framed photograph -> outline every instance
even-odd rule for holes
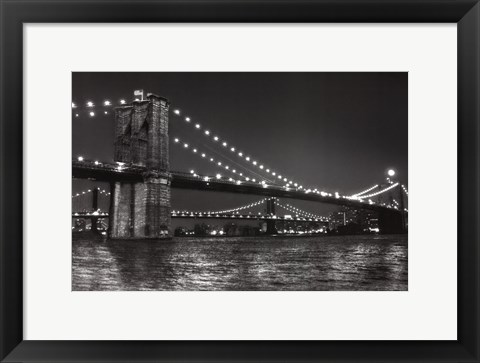
[[[479,362],[479,128],[480,6],[477,1],[341,1],[337,2],[161,1],[53,1],[17,2],[1,0],[1,16],[1,214],[0,357],[2,362],[81,361],[408,361]]]

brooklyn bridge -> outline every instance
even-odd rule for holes
[[[406,187],[392,177],[368,187],[360,188],[358,193],[347,195],[337,192],[324,191],[314,187],[306,187],[255,160],[220,138],[212,131],[186,117],[178,109],[170,110],[170,102],[165,98],[149,93],[145,100],[136,100],[129,104],[124,103],[114,110],[115,130],[114,162],[103,162],[99,160],[92,160],[79,156],[72,160],[72,177],[110,183],[110,191],[94,188],[71,196],[74,201],[89,196],[89,207],[72,208],[72,217],[90,219],[96,223],[100,219],[108,218],[108,237],[112,239],[160,239],[172,236],[171,219],[176,218],[257,219],[267,222],[266,234],[276,234],[277,221],[285,220],[326,222],[327,218],[303,210],[284,202],[284,198],[330,204],[377,212],[380,233],[406,233],[406,210],[403,200],[404,193],[408,195]],[[256,195],[260,198],[256,202],[220,210],[178,211],[171,208],[171,188]],[[192,125],[193,132],[200,132],[214,143],[222,147],[224,154],[238,159],[256,170],[250,174],[235,169],[236,163],[223,163],[217,156],[177,138],[171,140],[169,134],[169,121],[172,116]],[[171,171],[169,156],[171,144],[191,152],[193,157],[202,158],[212,163],[220,171],[214,175],[207,175],[196,170],[184,171]],[[245,213],[250,208],[264,205],[264,212],[255,214]],[[100,199],[106,200],[105,207],[99,208]],[[377,198],[389,195],[386,202]],[[280,210],[289,214],[280,214]]]

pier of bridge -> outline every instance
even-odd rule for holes
[[[108,236],[113,239],[155,239],[171,237],[170,189],[171,185],[171,179],[169,163],[169,142],[168,138],[169,116],[169,103],[167,99],[149,93],[145,101],[134,101],[131,105],[115,108],[115,150],[114,159],[119,165],[126,164],[143,168],[140,181],[123,182],[119,181],[111,183],[111,199],[109,231]]]

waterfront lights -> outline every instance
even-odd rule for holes
[[[80,162],[84,160],[85,159],[81,156],[79,156],[78,158],[78,162],[79,160]]]
[[[176,109],[173,111],[176,115],[180,115],[180,110]]]
[[[92,117],[95,116],[95,113],[93,111],[88,114]]]
[[[387,174],[391,177],[395,176],[396,172],[394,171],[396,170],[390,169],[387,171]]]
[[[121,103],[122,105],[126,103],[127,102],[123,99],[121,99],[120,101],[120,105]]]
[[[193,174],[195,173],[194,170],[190,170],[190,173]]]
[[[97,161],[94,162],[95,165],[99,165],[99,162]]]

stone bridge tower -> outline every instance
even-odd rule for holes
[[[171,179],[169,163],[169,141],[168,137],[169,115],[169,103],[167,99],[148,93],[147,100],[133,102],[132,104],[115,109],[115,161],[126,166],[136,166],[146,168],[143,177],[143,182],[116,182],[111,186],[112,194],[112,201],[110,209],[110,224],[109,237],[113,239],[156,239],[171,237],[170,194]]]

